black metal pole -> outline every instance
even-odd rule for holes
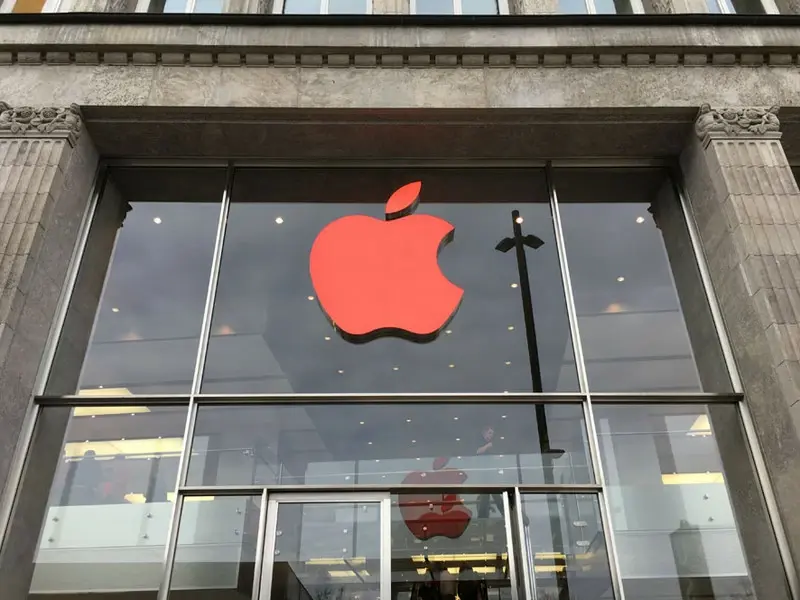
[[[513,239],[518,267],[524,319],[532,386],[534,392],[543,393],[543,388],[532,300],[525,248],[525,241],[522,234],[520,214],[518,210],[512,210]],[[545,484],[555,484],[553,461],[556,453],[550,446],[545,405],[537,402],[535,408],[537,427],[543,470],[543,479]],[[547,494],[547,501],[554,552],[565,551],[561,534],[561,519],[557,498],[552,494]],[[558,600],[569,600],[569,588],[566,570],[566,553],[562,570],[555,571],[559,589]],[[535,573],[530,574],[535,578]],[[543,243],[537,239],[538,243]]]

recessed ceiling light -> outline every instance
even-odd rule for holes
[[[645,218],[641,216],[640,216],[636,218],[636,223],[642,224],[645,220]]]
[[[501,417],[502,419],[506,419],[507,417],[507,415],[502,415]]]
[[[416,460],[419,461],[422,459],[418,457],[417,456]]]
[[[459,421],[459,417],[455,416],[457,417],[453,417],[453,420],[457,421],[458,419]]]
[[[515,219],[516,223],[520,224],[524,222],[524,220],[522,216],[519,216]]]
[[[162,219],[159,217],[155,217],[153,220],[154,223],[156,224],[160,224],[162,223]]]
[[[449,364],[448,367],[452,369],[453,368],[455,368],[455,364]]]
[[[338,370],[338,374],[343,374],[344,372],[344,370],[340,370],[342,369]]]
[[[308,298],[309,300],[313,300],[314,298],[314,296],[309,296]]]
[[[503,436],[500,437],[501,440],[505,440],[505,437]]]
[[[411,443],[416,443],[416,440],[412,440]]]
[[[120,309],[117,307],[112,307],[112,312],[116,313],[120,312]]]
[[[456,438],[456,441],[459,442],[461,441],[461,438]]]
[[[515,289],[519,286],[518,285],[517,283],[513,283],[509,286],[512,288],[516,288]]]
[[[331,337],[329,336],[325,336],[324,339],[326,341],[330,341],[331,339]]]
[[[284,219],[280,216],[276,218],[275,221],[278,224],[282,224],[284,221]]]
[[[505,361],[505,365],[508,366],[512,364],[511,361]]]
[[[368,445],[372,445],[374,443],[370,441],[369,443],[368,441]]]
[[[445,331],[445,335],[446,334],[448,335],[452,333],[452,330],[449,329]]]
[[[509,325],[507,329],[510,331],[512,331],[516,328],[512,325]]]
[[[364,421],[360,421],[359,423],[360,425],[364,425],[365,423]]]
[[[399,369],[399,367],[395,366],[393,367],[392,368],[393,371],[398,371]]]
[[[623,276],[618,276],[616,279],[617,282],[621,282],[620,283],[625,281],[625,277]]]
[[[406,420],[407,423],[411,423],[413,421],[410,419],[411,418],[407,419]]]

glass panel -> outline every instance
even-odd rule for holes
[[[47,0],[16,0],[13,4],[12,13],[41,13],[46,1]]]
[[[70,307],[48,389],[49,394],[73,394],[79,372],[78,394],[122,395],[189,392],[193,378],[225,177],[224,169],[111,169],[102,196]],[[93,332],[83,361],[86,333]],[[112,258],[108,261],[115,235],[116,239]]]
[[[328,10],[329,14],[367,14],[367,4],[365,0],[329,0],[329,6]]]
[[[50,475],[54,472],[35,558],[31,594],[56,598],[75,597],[85,594],[103,600],[124,592],[136,592],[137,599],[154,600],[161,580],[163,558],[172,510],[172,501],[187,411],[185,407],[136,406],[85,406],[72,409],[67,423],[63,419],[60,425],[64,442],[53,419],[64,409],[45,408],[41,424],[51,428],[46,439],[38,437],[31,450],[30,485],[34,487],[51,481]],[[44,488],[40,496],[24,491],[26,502],[17,509],[33,522],[32,510],[47,496]],[[29,524],[24,534],[29,538],[31,533]],[[20,553],[24,544],[14,546]]]
[[[261,496],[205,496],[207,497],[185,497],[180,519],[179,534],[169,595],[170,600],[194,600],[205,597],[229,600],[251,600],[254,588],[255,558],[259,527]]]
[[[584,14],[588,12],[585,0],[558,0],[559,13],[564,14]]]
[[[597,391],[729,391],[730,385],[689,241],[679,203],[667,174],[657,169],[566,169],[555,171],[555,179],[590,388]]]
[[[766,14],[766,10],[761,0],[725,0],[731,9],[731,11],[740,14]]]
[[[169,13],[179,12],[178,13],[186,12],[187,8],[187,0],[165,0],[164,5],[162,12]]]
[[[498,14],[499,12],[497,0],[462,0],[462,14]]]
[[[718,0],[706,0],[706,3],[709,13],[722,13]]]
[[[607,551],[600,515],[597,495],[547,494],[547,495],[523,495],[523,516],[527,548],[532,565],[537,600],[555,599],[562,600],[596,600],[602,598],[614,598]]]
[[[222,13],[223,11],[224,0],[196,0],[194,11],[196,13]]]
[[[748,555],[755,556],[762,581],[777,583],[770,597],[775,597],[783,582],[774,542],[755,482],[746,444],[741,434],[735,405],[697,406],[626,406],[595,405],[595,411],[616,543],[626,596],[639,599],[662,598],[740,598],[754,595],[742,541],[749,545]],[[728,449],[722,455],[720,447]]]
[[[402,405],[333,404],[329,405],[200,406],[189,467],[189,485],[287,484],[324,484],[333,485],[364,484],[439,483],[443,484],[586,483],[590,480],[582,410],[579,404],[528,405],[478,404],[467,405],[417,403]]]
[[[630,0],[595,0],[595,6],[597,14],[633,14],[634,11]]]
[[[321,11],[321,0],[285,0],[284,5],[284,14],[319,14]]]
[[[392,583],[392,597],[401,600],[488,600],[511,600],[511,584],[509,572],[508,550],[502,492],[482,495],[459,493],[454,490],[449,493],[402,494],[392,496],[391,551]]]
[[[536,170],[496,169],[255,169],[236,172],[203,386],[203,393],[313,393],[533,391],[538,386],[545,391],[574,391],[578,387],[547,192],[542,173]],[[353,267],[331,263],[342,279],[363,271],[364,280],[350,279],[346,286],[333,277],[322,292],[346,309],[377,289],[391,299],[407,288],[400,282],[421,269],[437,270],[432,249],[422,266],[398,260],[379,240],[402,227],[433,226],[430,246],[440,248],[438,262],[444,277],[436,273],[428,286],[389,313],[373,311],[363,325],[372,330],[392,329],[387,323],[433,318],[445,329],[416,343],[397,337],[383,337],[364,343],[352,343],[339,326],[333,327],[321,308],[309,274],[309,254],[320,231],[335,220],[360,214],[369,227],[358,239],[373,245],[351,260]],[[397,188],[416,180],[422,181],[421,201],[416,215],[384,222],[385,201]],[[515,251],[498,252],[497,245],[512,236],[512,210],[520,210],[526,244],[531,297],[524,296]],[[523,298],[532,305],[536,332],[526,330],[522,307]],[[452,242],[441,249],[441,240],[449,223],[456,229]],[[331,237],[331,252],[348,247],[344,240]],[[460,305],[451,294],[453,283],[464,290]],[[398,245],[424,236],[396,235]],[[535,372],[542,385],[532,383]],[[420,249],[408,246],[410,256]],[[340,315],[330,317],[342,324]],[[370,307],[386,305],[376,301]]]
[[[380,600],[380,503],[376,502],[331,503],[278,503],[278,512],[271,595],[271,600],[297,600],[302,598],[317,600]]]
[[[454,14],[454,7],[453,0],[416,0],[416,14]]]

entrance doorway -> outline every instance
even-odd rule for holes
[[[507,493],[465,494],[452,490],[405,493],[283,494],[272,494],[268,504],[260,600],[521,600],[512,523],[514,513]]]

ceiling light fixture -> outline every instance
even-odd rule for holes
[[[522,216],[519,216],[515,219],[516,223],[521,224],[525,221],[524,220]]]
[[[120,309],[116,307],[112,307],[112,312],[116,313],[120,312]]]
[[[641,216],[638,216],[636,219],[636,223],[640,224],[644,222],[645,220],[645,218]]]
[[[625,281],[625,277],[623,276],[618,276],[616,279],[617,282],[621,282],[620,283]]]
[[[160,224],[162,223],[162,219],[159,217],[155,217],[153,220],[154,223],[156,224]]]
[[[282,224],[284,221],[284,219],[280,216],[276,218],[275,221],[276,224]]]

